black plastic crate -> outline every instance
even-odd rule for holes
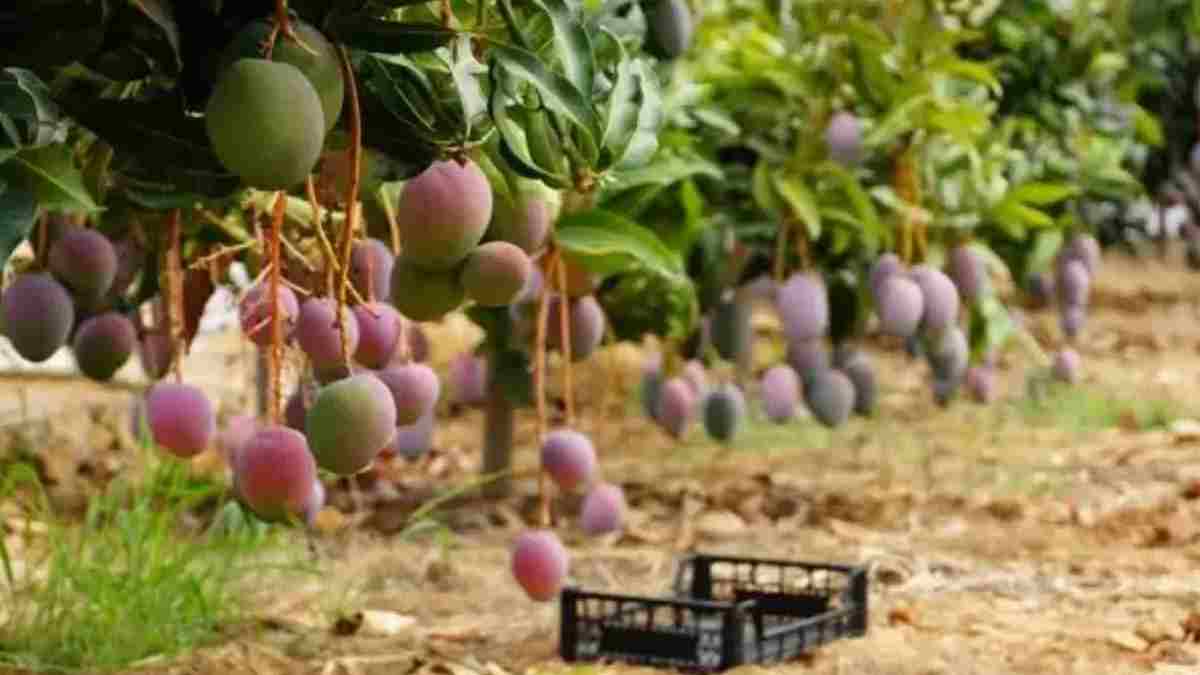
[[[859,637],[866,633],[868,604],[866,569],[850,566],[695,554],[681,560],[675,576],[673,596],[657,598],[587,591],[569,587],[561,593],[560,656],[567,661],[619,661],[689,670],[716,671],[751,663],[767,664],[790,660],[813,648],[840,638]]]

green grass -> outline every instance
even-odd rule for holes
[[[236,503],[225,500],[224,487],[191,477],[181,463],[147,454],[151,467],[141,483],[114,482],[104,494],[93,499],[81,524],[55,514],[32,469],[23,464],[9,466],[0,495],[7,500],[27,496],[29,519],[46,524],[46,533],[30,539],[27,560],[13,560],[0,542],[4,566],[3,609],[0,614],[0,664],[36,670],[60,672],[112,670],[185,652],[217,641],[243,617],[249,582],[262,586],[262,575],[277,568],[262,563],[270,552],[284,553],[284,536],[244,514]],[[216,516],[204,530],[187,532],[182,516],[199,505],[218,503]]]
[[[1067,385],[1055,382],[1036,382],[1031,385],[1031,394],[1011,400],[1011,409],[1023,421],[1041,426],[1051,426],[1082,433],[1121,426],[1131,419],[1136,429],[1145,430],[1165,427],[1181,415],[1176,403],[1159,399],[1125,399],[1111,393],[1085,385]]]

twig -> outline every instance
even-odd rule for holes
[[[182,382],[182,361],[184,349],[183,328],[183,295],[181,275],[181,226],[179,209],[173,209],[168,217],[169,239],[166,264],[167,270],[169,299],[166,304],[172,342],[175,348],[172,365],[177,382]]]
[[[351,166],[350,181],[345,202],[347,210],[347,214],[342,233],[341,266],[337,300],[339,331],[343,359],[349,364],[350,356],[346,328],[345,303],[353,238],[359,212],[357,205],[361,177],[362,129],[361,112],[354,72],[344,45],[338,45],[338,54],[350,105],[350,127],[351,141],[349,159]]]
[[[281,381],[283,340],[279,295],[281,275],[281,242],[283,238],[282,230],[285,213],[285,192],[279,191],[276,196],[271,229],[269,235],[271,267],[270,295],[271,299],[271,358],[270,369],[271,403],[270,418],[273,425],[280,425],[282,411],[282,385]]]
[[[324,222],[317,199],[314,182],[311,174],[306,182],[306,190],[309,201],[314,213],[314,224],[325,265],[325,278],[326,292],[332,295],[334,289],[333,285],[334,275],[340,277],[340,268],[337,263],[337,256],[324,228]]]
[[[303,49],[316,56],[316,51],[301,40],[292,26],[288,13],[286,0],[276,0],[276,8],[273,26],[264,44],[260,47],[264,57],[269,60],[272,54],[274,45],[281,33],[287,38],[292,40]]]
[[[257,246],[259,242],[252,239],[235,245],[227,246],[222,246],[213,252],[197,259],[188,265],[189,270],[201,269],[217,261],[226,256],[231,255],[243,250]]]
[[[547,320],[550,284],[544,284],[537,309],[534,373],[536,404],[536,436],[539,446],[544,440],[546,432],[546,402],[545,383]],[[544,464],[539,472],[538,484],[540,525],[547,528],[550,523],[550,508],[545,469]]]
[[[567,286],[566,277],[566,266],[563,256],[559,253],[554,262],[554,269],[561,292],[559,299],[559,322],[561,350],[563,361],[563,372],[564,396],[566,411],[566,421],[568,427],[574,427],[574,411],[573,388],[571,332],[569,315],[570,301],[566,293]]]
[[[773,273],[774,279],[778,282],[783,282],[786,270],[786,255],[790,223],[784,222],[780,227],[776,237],[776,247]]]
[[[309,261],[305,255],[286,237],[281,234],[281,242],[287,253],[301,264],[307,272],[316,272],[315,268]]]
[[[43,214],[38,223],[37,242],[37,249],[35,253],[35,260],[39,268],[45,268],[48,263],[48,226],[49,214]]]

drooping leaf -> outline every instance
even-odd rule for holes
[[[446,45],[455,37],[456,31],[437,24],[394,21],[361,14],[340,14],[334,13],[326,23],[325,28],[335,40],[355,49],[384,54],[405,54],[429,52]]]
[[[120,162],[114,169],[138,179],[174,186],[177,191],[198,193],[214,197],[226,196],[238,188],[240,180],[225,169],[212,151],[202,119],[189,117],[172,97],[162,97],[146,101],[99,99],[76,92],[65,92],[56,99],[69,116],[112,146]]]
[[[72,210],[90,212],[99,211],[100,207],[86,189],[81,171],[74,163],[70,148],[64,145],[53,145],[22,150],[0,166],[0,176],[14,189],[26,189],[34,195],[40,207],[49,210]]]
[[[506,45],[495,44],[490,47],[489,54],[495,59],[494,68],[498,66],[504,70],[506,75],[519,82],[528,84],[536,90],[545,106],[562,115],[590,136],[594,144],[602,136],[597,117],[589,102],[590,96],[579,91],[562,75],[547,68],[536,55],[522,49]]]
[[[788,207],[796,218],[806,227],[808,239],[813,242],[821,237],[821,219],[816,200],[811,191],[800,177],[776,171],[773,175],[773,185],[777,194]]]
[[[569,2],[565,0],[534,0],[535,4],[547,13],[552,23],[555,51],[566,77],[583,96],[591,96],[593,89],[595,64],[594,64],[591,40],[582,23],[581,12],[577,2]]]
[[[659,146],[659,134],[665,119],[663,108],[663,97],[660,83],[649,58],[635,61],[640,102],[638,110],[637,128],[622,154],[614,156],[615,166],[620,169],[634,169],[651,160]]]
[[[66,131],[59,108],[51,99],[49,89],[32,71],[9,67],[0,72],[0,150],[13,152],[24,147],[37,147],[64,140]]]
[[[0,271],[4,268],[13,251],[29,234],[37,217],[38,207],[36,198],[32,192],[14,184],[5,182],[0,185]]]
[[[607,173],[604,195],[614,195],[635,188],[646,186],[667,186],[691,177],[703,175],[718,181],[724,176],[719,166],[697,155],[663,151],[657,154],[650,163],[640,167],[631,169],[616,168]]]
[[[620,49],[621,57],[618,62],[616,80],[610,92],[605,118],[605,126],[601,142],[603,149],[617,158],[622,156],[636,132],[639,114],[639,91],[634,62],[629,58],[622,45]]]
[[[1017,201],[1038,206],[1048,206],[1077,196],[1082,192],[1077,186],[1065,183],[1033,182],[1028,182],[1013,187],[1009,192],[1008,197]]]
[[[480,81],[479,76],[487,73],[487,68],[474,57],[470,35],[462,35],[457,38],[453,44],[448,65],[457,90],[463,113],[464,137],[470,137],[472,126],[487,109],[487,101]]]
[[[514,104],[504,87],[505,72],[495,68],[491,71],[492,83],[489,110],[500,137],[499,152],[501,157],[513,170],[522,176],[541,180],[551,187],[562,190],[570,185],[570,177],[563,171],[554,167],[542,167],[533,156],[527,131],[530,126],[528,122],[528,112],[522,106]]]
[[[675,283],[688,283],[682,260],[678,253],[668,248],[649,230],[615,213],[599,209],[592,209],[569,214],[558,221],[555,234],[556,241],[571,261],[596,274],[608,274],[639,269],[655,274]]]

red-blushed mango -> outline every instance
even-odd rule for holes
[[[308,80],[319,97],[326,131],[332,129],[340,116],[344,101],[344,84],[338,55],[335,47],[315,26],[293,17],[291,26],[299,42],[285,35],[278,35],[274,40],[270,57],[272,61],[288,64],[298,69]],[[238,59],[262,56],[262,46],[277,29],[273,21],[260,19],[250,22],[241,28],[224,52],[220,69],[226,68]]]
[[[602,342],[606,327],[606,317],[598,301],[592,295],[569,301],[568,324],[572,361],[582,361],[595,352]],[[547,346],[553,349],[561,349],[561,319],[563,303],[561,297],[556,295],[550,299],[547,318]]]
[[[466,350],[453,358],[448,367],[448,377],[453,402],[460,405],[470,406],[481,405],[487,397],[488,369],[487,359]]]
[[[914,336],[919,328],[924,309],[924,299],[920,286],[913,280],[904,276],[896,274],[881,282],[879,289],[876,310],[880,324],[880,330],[887,335],[906,338]]]
[[[61,347],[66,343],[75,320],[75,309],[71,297],[63,286],[50,275],[39,273],[25,273],[17,277],[0,298],[0,308],[6,335],[19,355],[27,361],[37,363],[46,361]]]
[[[163,332],[153,331],[142,335],[138,342],[138,357],[144,374],[151,380],[161,379],[170,369],[174,355],[174,345],[169,335]]]
[[[828,368],[830,361],[830,355],[826,344],[821,338],[796,341],[789,341],[786,353],[787,361],[799,376],[803,385],[816,374]]]
[[[659,424],[668,434],[677,439],[683,438],[694,418],[697,398],[692,386],[682,377],[672,377],[663,383],[659,395],[655,418]]]
[[[128,361],[134,350],[137,340],[135,327],[128,318],[117,312],[106,312],[84,321],[77,329],[73,343],[73,350],[78,369],[88,378],[98,381],[109,381],[121,367]]]
[[[883,282],[903,272],[905,268],[904,264],[896,254],[888,252],[882,255],[872,264],[870,272],[870,282],[872,292],[877,304],[879,301],[879,295]]]
[[[263,190],[286,190],[304,181],[312,172],[320,156],[326,133],[325,117],[319,95],[306,76],[292,64],[243,57],[222,70],[206,105],[205,122],[211,147],[222,165],[249,186]]]
[[[1083,264],[1089,276],[1095,276],[1101,262],[1101,251],[1099,243],[1094,236],[1084,233],[1079,233],[1072,237],[1070,241],[1060,250],[1060,260],[1077,260]]]
[[[778,364],[767,370],[761,381],[761,390],[764,412],[770,421],[777,424],[787,423],[795,418],[801,395],[801,384],[800,379],[795,370],[787,364]]]
[[[911,271],[911,276],[920,288],[922,294],[923,308],[920,326],[926,334],[937,334],[947,329],[957,320],[960,304],[958,292],[952,280],[940,270],[928,265],[918,265]]]
[[[1054,276],[1044,272],[1034,272],[1027,275],[1024,289],[1035,306],[1042,307],[1047,306],[1056,294],[1056,290],[1054,286]]]
[[[586,495],[581,507],[579,522],[584,533],[590,536],[596,536],[618,531],[622,528],[626,509],[626,501],[623,491],[619,486],[609,483],[597,483]]]
[[[230,417],[226,422],[224,428],[219,431],[216,440],[217,448],[226,462],[231,468],[236,466],[237,459],[242,449],[249,440],[253,436],[260,430],[260,424],[253,415],[238,414]]]
[[[711,391],[705,399],[703,410],[703,421],[705,429],[713,440],[723,443],[731,442],[740,430],[745,416],[745,400],[741,390],[732,384],[724,384]]]
[[[663,376],[660,368],[644,368],[639,383],[639,397],[644,415],[650,419],[654,419],[663,382]]]
[[[557,218],[561,209],[561,194],[537,180],[518,179],[514,199],[496,202],[488,232],[489,238],[514,244],[530,255],[542,248],[552,225]]]
[[[272,319],[271,286],[269,282],[264,281],[248,289],[239,302],[239,321],[244,335],[258,346],[270,346],[273,338]],[[277,303],[278,310],[277,320],[281,322],[280,328],[281,338],[285,343],[291,340],[300,312],[300,306],[295,293],[288,287],[281,283],[278,288]]]
[[[796,273],[777,289],[776,298],[776,307],[786,336],[792,341],[817,339],[825,335],[828,330],[830,317],[827,288],[823,279],[816,273]]]
[[[390,392],[394,406],[397,425],[412,425],[434,408],[440,395],[440,382],[435,372],[428,365],[413,363],[391,367],[378,371],[377,376]]]
[[[847,376],[854,386],[854,413],[866,417],[870,416],[874,413],[878,396],[878,385],[873,365],[864,353],[852,350],[846,350],[835,358],[837,368]]]
[[[1054,378],[1060,381],[1068,383],[1075,383],[1081,378],[1081,358],[1077,351],[1071,348],[1063,348],[1054,354],[1052,368],[1052,374]]]
[[[701,401],[708,393],[710,387],[709,383],[707,370],[702,362],[696,359],[692,359],[685,363],[680,375],[690,388],[695,401]]]
[[[934,337],[930,337],[926,355],[936,378],[946,380],[957,380],[962,378],[968,367],[970,353],[968,340],[965,333],[957,326],[953,326]]]
[[[502,241],[493,241],[481,245],[469,254],[462,271],[461,282],[466,295],[480,305],[488,307],[505,306],[516,301],[528,282],[533,266],[527,254],[516,245]]]
[[[425,269],[443,271],[452,269],[465,259],[480,242],[492,217],[493,193],[485,175],[473,161],[467,159],[460,163],[454,160],[436,162],[420,174],[406,182],[401,194],[396,215],[404,258]]]
[[[825,139],[828,155],[832,160],[846,166],[854,166],[862,160],[862,125],[860,121],[854,114],[844,111],[840,111],[832,116],[825,131]]]
[[[1084,263],[1077,259],[1066,259],[1057,266],[1056,288],[1060,305],[1082,307],[1087,305],[1090,283],[1090,276]]]
[[[541,466],[561,490],[571,491],[590,482],[596,471],[597,461],[594,445],[586,435],[570,429],[559,429],[549,433],[543,442],[541,450]]]
[[[381,455],[387,457],[398,455],[410,461],[417,459],[429,451],[433,443],[433,437],[436,415],[432,409],[411,425],[402,425],[397,427],[395,436],[390,444],[384,448]]]
[[[568,553],[555,533],[548,530],[526,531],[518,536],[513,548],[511,568],[514,578],[530,599],[539,602],[547,602],[557,597],[565,582],[568,571],[569,559]]]
[[[386,385],[375,374],[363,373],[343,379],[321,388],[306,415],[305,428],[310,447],[318,465],[322,468],[339,475],[353,475],[368,467],[379,453],[394,437],[396,426],[396,409],[392,394]]]
[[[381,301],[358,305],[353,308],[355,323],[358,328],[359,338],[354,357],[359,363],[369,368],[383,368],[390,362],[399,346],[404,319],[394,307]]]
[[[146,416],[149,429],[156,444],[180,458],[189,458],[205,450],[213,439],[216,432],[215,414],[210,400],[198,387],[180,383],[158,382],[146,394]]]
[[[359,328],[353,312],[347,307],[343,307],[345,330],[346,349],[343,353],[341,332],[339,325],[337,302],[328,298],[310,298],[301,305],[299,317],[295,331],[298,344],[312,362],[314,369],[319,371],[331,369],[346,362],[342,353],[353,355],[357,349],[359,338]]]
[[[950,277],[956,286],[961,297],[969,300],[973,300],[979,297],[985,289],[986,273],[983,263],[978,254],[968,244],[960,244],[952,249],[950,253],[948,269]]]
[[[845,374],[837,370],[827,369],[815,374],[805,387],[805,396],[808,407],[818,421],[828,427],[838,427],[846,422],[854,408],[855,392],[853,384]]]
[[[291,518],[302,519],[306,518],[317,477],[316,465],[304,436],[293,429],[277,426],[271,426],[256,432],[242,446],[234,466],[238,496],[258,517],[268,521],[283,521]]]
[[[94,230],[81,228],[67,231],[51,246],[48,258],[49,267],[54,276],[79,298],[86,301],[96,300],[108,293],[115,279],[118,265],[116,251],[111,242],[102,234]]]
[[[396,260],[386,245],[377,239],[368,238],[354,242],[352,247],[351,262],[349,274],[352,284],[362,297],[380,301],[388,301],[391,291],[391,275]]]
[[[1072,340],[1078,337],[1086,323],[1086,317],[1087,311],[1086,307],[1077,305],[1068,305],[1059,308],[1059,317],[1060,327],[1063,333],[1067,338]]]
[[[466,296],[457,270],[443,271],[432,271],[422,268],[406,255],[397,259],[393,269],[391,281],[391,302],[401,314],[413,321],[433,321],[438,320],[459,307],[464,301]]]

